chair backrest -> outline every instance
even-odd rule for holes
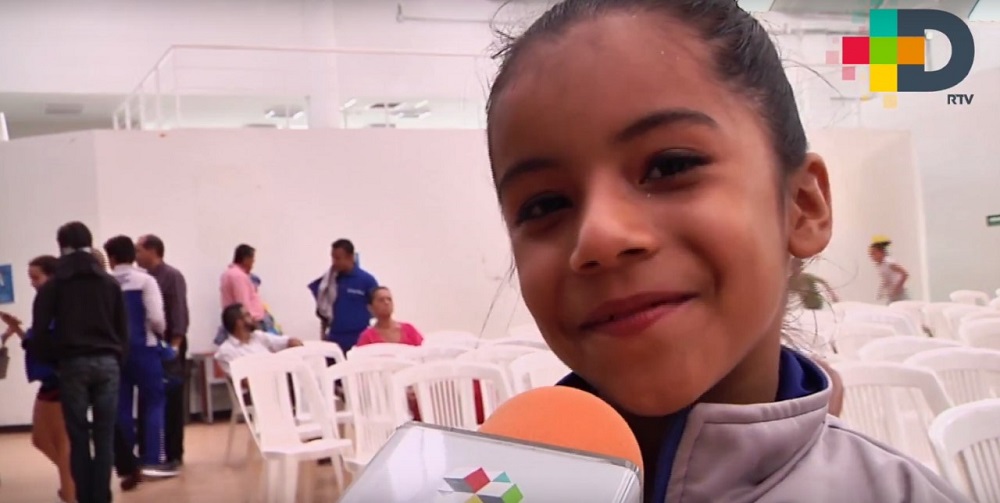
[[[841,356],[848,359],[857,359],[860,348],[874,340],[898,335],[892,327],[882,324],[852,321],[844,321],[837,324],[833,337],[837,352]]]
[[[925,325],[935,337],[944,338],[956,338],[957,335],[951,334],[947,319],[943,313],[948,308],[963,305],[951,302],[933,302],[925,305],[922,309]]]
[[[1000,311],[988,308],[982,310],[973,312],[965,315],[960,319],[959,333],[961,333],[961,326],[975,320],[986,319],[995,319],[1000,318]]]
[[[949,297],[952,302],[978,306],[984,306],[988,303],[990,299],[988,294],[984,292],[972,290],[958,290],[951,293]]]
[[[348,360],[354,359],[371,358],[399,358],[411,360],[418,362],[422,360],[423,356],[422,347],[414,346],[398,343],[385,343],[376,343],[360,346],[356,346],[348,351],[346,356]]]
[[[904,362],[909,365],[926,368],[934,372],[942,382],[953,403],[960,404],[991,398],[1000,398],[1000,351],[966,347],[957,347],[924,351],[909,358]]]
[[[409,420],[407,390],[413,387],[422,422],[460,429],[475,430],[478,426],[476,410],[477,406],[475,387],[479,385],[483,416],[487,417],[502,403],[512,396],[510,384],[503,369],[493,364],[470,361],[441,361],[421,364],[400,370],[393,375],[391,388],[396,409],[397,425]]]
[[[908,300],[904,301],[899,301],[891,303],[888,307],[891,309],[907,313],[911,318],[913,320],[922,327],[926,326],[927,322],[924,318],[923,309],[928,303],[924,301],[914,300]]]
[[[971,347],[1000,350],[1000,319],[985,318],[963,323],[959,330],[959,337]]]
[[[410,360],[386,358],[365,358],[352,360],[328,367],[324,372],[323,385],[323,396],[333,396],[335,385],[338,381],[342,383],[347,407],[354,414],[353,418],[355,457],[365,464],[384,444],[392,434],[397,426],[396,410],[390,390],[392,376],[399,371],[418,364]]]
[[[427,362],[443,360],[452,360],[472,350],[468,346],[445,344],[426,344],[420,347],[420,361]]]
[[[930,370],[889,362],[845,362],[832,365],[840,375],[844,388],[844,402],[841,417],[848,425],[876,439],[886,443],[917,458],[930,457],[930,447],[927,441],[926,431],[933,417],[948,409],[952,405],[940,381]]]
[[[988,307],[992,308],[992,309],[1000,311],[1000,297],[994,299],[989,302]]]
[[[336,363],[342,363],[347,360],[339,344],[327,341],[309,341],[301,346],[286,349],[275,354],[281,357],[295,358],[304,362],[310,369],[318,384],[322,387],[322,377],[328,365],[328,360],[332,360]],[[299,420],[312,420],[311,412],[308,403],[302,403],[295,406],[296,416]],[[298,376],[292,375],[293,388],[295,397],[299,397],[304,392]],[[324,404],[329,406],[329,411],[335,411],[335,407],[332,401],[333,394],[322,395],[331,398]]]
[[[268,357],[250,360],[245,358],[234,360],[231,365],[234,384],[246,379],[251,399],[253,403],[256,429],[259,435],[260,448],[262,452],[277,448],[285,448],[302,442],[293,410],[288,383],[288,376],[295,376],[301,384],[301,395],[296,397],[296,404],[307,403],[314,421],[319,425],[322,439],[336,439],[337,435],[333,428],[333,424],[319,389],[318,381],[306,363],[299,359],[267,355]]]
[[[897,335],[924,335],[921,324],[909,315],[898,310],[883,306],[875,306],[862,309],[851,309],[845,312],[843,317],[843,321],[848,322],[855,322],[876,323],[891,326]]]
[[[977,306],[964,304],[960,304],[944,309],[943,314],[946,319],[950,338],[959,338],[959,331],[963,318],[973,313],[982,312],[988,310],[988,308]]]
[[[429,333],[424,336],[424,345],[436,345],[441,344],[455,346],[462,346],[471,349],[478,347],[481,343],[481,337],[470,332],[454,330],[445,330],[443,331],[437,331]]]
[[[1000,501],[1000,399],[992,399],[957,406],[943,413],[933,421],[929,430],[929,437],[943,476],[954,486],[967,488],[974,501],[983,503]]]
[[[523,346],[543,350],[549,350],[548,344],[542,339],[522,337],[504,337],[486,340],[484,346],[480,347],[491,346],[506,345]]]
[[[514,393],[521,393],[535,388],[555,385],[558,381],[570,373],[570,369],[551,351],[540,351],[534,353],[530,353],[517,358],[509,363],[509,371],[512,378],[511,382]]]
[[[860,359],[864,361],[877,361],[902,363],[908,358],[923,351],[962,346],[960,342],[952,340],[923,337],[903,336],[894,336],[871,341],[861,348],[858,353]]]
[[[238,405],[253,439],[259,450],[260,442],[253,405],[246,402],[244,393],[248,375],[253,371],[257,361],[262,361],[272,358],[273,354],[256,354],[240,357],[229,364],[230,376],[226,381],[231,400]]]

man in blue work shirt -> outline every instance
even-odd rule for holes
[[[317,302],[316,312],[322,323],[324,336],[327,340],[337,343],[345,353],[355,345],[360,335],[368,326],[371,315],[368,309],[367,294],[379,284],[370,273],[357,266],[354,244],[346,239],[338,239],[332,245],[331,257],[332,265],[329,271],[310,285]]]

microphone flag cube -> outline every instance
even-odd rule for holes
[[[444,483],[439,492],[445,497],[441,501],[460,503],[521,503],[523,496],[518,486],[512,482],[506,472],[500,471],[488,471],[481,467],[473,469],[466,468],[454,470],[444,477]]]

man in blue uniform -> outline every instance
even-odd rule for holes
[[[360,268],[356,261],[355,247],[352,242],[346,239],[338,239],[332,245],[331,255],[332,265],[329,271],[310,285],[317,302],[316,312],[322,323],[325,338],[338,344],[345,353],[354,347],[361,333],[368,327],[371,315],[368,309],[367,294],[379,285],[373,275]]]

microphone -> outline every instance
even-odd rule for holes
[[[340,501],[346,503],[377,501],[389,503],[447,502],[518,503],[525,501],[588,501],[642,503],[642,458],[638,444],[626,422],[612,407],[593,395],[573,388],[556,386],[536,389],[517,395],[500,406],[484,423],[478,432],[467,431],[411,422],[400,427],[355,479]]]

